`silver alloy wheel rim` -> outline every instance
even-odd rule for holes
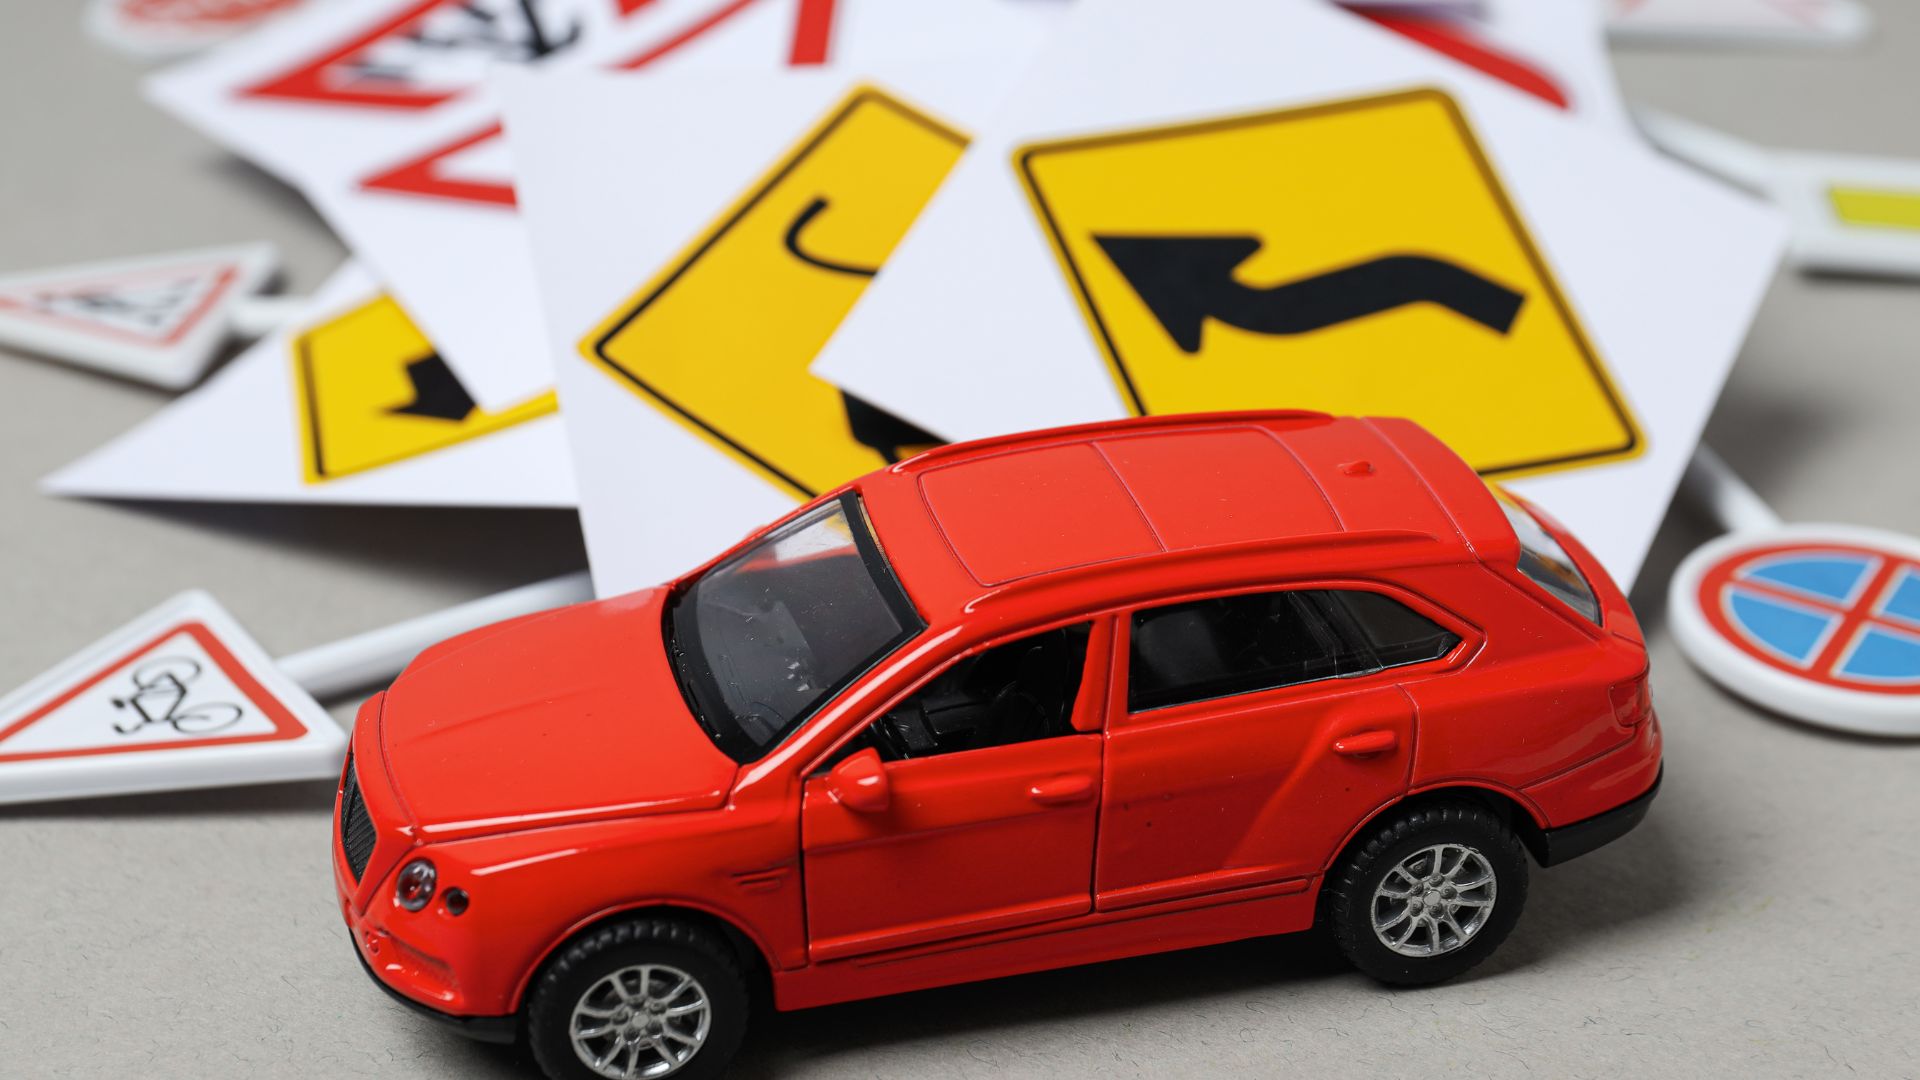
[[[1372,927],[1380,943],[1399,955],[1424,958],[1448,954],[1465,946],[1485,926],[1495,907],[1497,881],[1491,864],[1479,850],[1460,844],[1439,844],[1422,849],[1406,857],[1387,873],[1375,891],[1371,907]]]
[[[624,967],[596,981],[579,999],[569,1020],[569,1035],[580,1060],[598,1075],[615,1080],[664,1077],[677,1072],[697,1054],[710,1032],[711,1008],[703,987],[690,974],[668,964],[647,964]]]

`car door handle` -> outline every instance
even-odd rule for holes
[[[1085,774],[1072,774],[1035,781],[1029,786],[1028,795],[1033,802],[1048,806],[1070,805],[1086,801],[1092,796],[1094,789],[1094,778]]]
[[[1335,753],[1345,756],[1364,756],[1388,752],[1397,748],[1399,740],[1397,734],[1390,730],[1370,730],[1343,737],[1334,741],[1332,748]]]

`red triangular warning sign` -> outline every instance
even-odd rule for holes
[[[209,595],[193,592],[180,595],[0,701],[0,803],[41,799],[329,777],[337,770],[345,745],[344,733],[311,698],[280,674],[260,649]]]
[[[496,206],[515,206],[516,202],[511,176],[500,166],[476,172],[471,163],[485,155],[498,155],[502,127],[497,123],[438,145],[368,176],[359,183],[362,190],[396,193]],[[724,0],[698,19],[679,27],[613,66],[619,70],[641,70],[678,52],[761,0]],[[834,0],[797,0],[788,64],[792,66],[818,65],[827,61],[834,13]],[[634,11],[641,5],[632,1],[622,14]]]
[[[256,244],[31,272],[0,279],[0,342],[168,387],[184,386],[198,376],[229,332],[227,320],[229,305],[259,289],[273,273],[278,259],[270,245]]]
[[[420,0],[378,19],[344,41],[336,42],[241,91],[244,95],[344,106],[416,110],[434,107],[473,87],[494,60],[531,61],[577,44],[584,31],[583,0]]]
[[[365,190],[391,192],[510,207],[517,204],[511,176],[501,176],[497,179],[481,175],[461,175],[458,171],[460,157],[470,151],[476,155],[498,149],[502,126],[493,124],[477,132],[464,136],[369,176],[360,185]]]
[[[198,50],[251,29],[300,5],[304,0],[93,0],[88,9],[87,28],[103,41],[134,56],[152,58],[174,56]]]

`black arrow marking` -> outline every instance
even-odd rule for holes
[[[827,208],[829,202],[823,197],[816,197],[803,209],[790,226],[784,237],[784,245],[789,252],[802,262],[828,271],[862,277],[874,277],[880,268],[859,266],[816,257],[802,249],[800,242],[801,233],[815,217]]]
[[[1524,295],[1443,259],[1420,255],[1389,255],[1269,287],[1251,287],[1234,278],[1234,270],[1262,247],[1260,239],[1252,236],[1098,236],[1093,237],[1184,353],[1200,351],[1203,322],[1209,317],[1246,331],[1271,335],[1300,335],[1414,303],[1435,303],[1503,335],[1509,331],[1525,299]]]
[[[414,391],[414,399],[409,403],[388,409],[388,414],[413,416],[456,422],[466,419],[478,406],[441,356],[436,351],[409,363],[406,372]]]
[[[842,396],[851,435],[855,441],[872,449],[890,464],[901,460],[901,449],[908,447],[939,445],[943,440],[908,421],[843,391]]]

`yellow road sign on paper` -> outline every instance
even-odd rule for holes
[[[1016,150],[1014,164],[1129,408],[1139,415],[1280,406],[1407,416],[1423,422],[1483,473],[1507,475],[1586,465],[1635,455],[1644,448],[1636,424],[1455,102],[1440,90],[1421,89],[1329,104],[1029,145]]]
[[[551,391],[500,412],[481,410],[455,375],[394,299],[383,294],[295,335],[292,342],[294,386],[301,437],[304,479],[309,483],[320,483],[395,463],[476,438],[556,410],[557,399]]]
[[[806,370],[966,147],[966,137],[879,90],[863,86],[850,93],[693,242],[581,343],[582,353],[692,432],[797,498],[810,497],[935,441],[923,431],[845,394]]]

